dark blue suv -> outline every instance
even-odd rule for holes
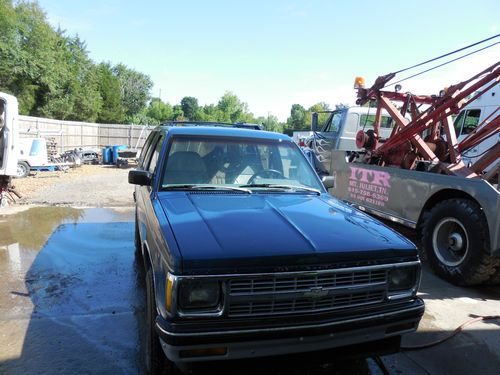
[[[416,295],[420,277],[420,264],[415,245],[381,223],[332,197],[326,190],[334,183],[331,176],[321,180],[292,139],[285,135],[233,126],[172,125],[159,127],[150,134],[141,153],[138,169],[130,172],[129,182],[137,185],[134,194],[136,201],[136,247],[144,262],[146,272],[147,310],[146,364],[149,373],[166,372],[177,362],[212,361],[332,350],[370,343],[397,352],[402,334],[416,330],[425,306]]]

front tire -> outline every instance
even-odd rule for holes
[[[449,199],[439,203],[430,210],[424,217],[423,230],[423,243],[429,264],[436,274],[455,285],[477,285],[486,281],[495,273],[495,269],[498,264],[498,259],[490,256],[489,234],[486,219],[479,205],[472,201],[464,199]]]
[[[155,299],[153,276],[153,272],[151,268],[148,268],[146,275],[146,317],[145,338],[144,342],[145,346],[145,357],[146,373],[150,375],[169,375],[174,374],[175,366],[172,362],[167,359],[164,353],[157,333],[155,327],[155,321],[157,313]]]
[[[21,161],[19,161],[17,165],[16,175],[15,178],[22,178],[27,177],[30,171],[30,167],[27,162]]]

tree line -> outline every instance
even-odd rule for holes
[[[95,63],[89,56],[85,43],[77,36],[68,36],[64,30],[56,29],[50,25],[44,12],[36,2],[24,1],[0,0],[0,90],[15,95],[19,102],[19,113],[56,119],[108,123],[159,124],[171,120],[260,123],[269,131],[286,132],[310,129],[312,112],[329,110],[328,104],[321,102],[307,109],[299,104],[292,105],[290,115],[286,122],[281,122],[273,115],[256,117],[248,110],[248,105],[231,92],[225,92],[216,104],[199,105],[197,98],[189,96],[184,97],[179,104],[172,105],[149,95],[154,83],[148,75],[132,69],[121,63],[114,65],[108,62]]]

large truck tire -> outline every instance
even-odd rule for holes
[[[422,237],[423,246],[429,263],[434,272],[444,279],[456,285],[468,286],[482,284],[491,278],[500,262],[498,258],[490,256],[489,234],[486,219],[479,205],[468,199],[449,199],[439,203],[424,215]]]
[[[485,284],[490,285],[500,285],[500,258],[498,258],[498,261],[499,263],[496,269],[496,272],[489,278]]]

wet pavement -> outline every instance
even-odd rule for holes
[[[138,353],[139,317],[144,303],[142,289],[138,284],[137,271],[133,254],[133,227],[131,210],[119,211],[100,209],[81,210],[63,207],[34,208],[8,217],[0,217],[0,273],[1,277],[0,306],[0,373],[19,374],[116,373],[138,373],[141,367]]]
[[[133,208],[109,209],[78,209],[67,207],[35,207],[9,216],[0,216],[0,374],[56,374],[79,373],[139,374],[143,372],[141,337],[143,332],[144,290],[141,271],[134,257],[133,232]],[[478,323],[446,343],[430,349],[407,352],[382,358],[390,374],[432,374],[467,373],[495,374],[500,366],[500,321]],[[406,345],[432,341],[450,332],[461,323],[475,315],[490,315],[500,313],[500,291],[498,287],[471,288],[455,288],[425,270],[421,291],[427,305],[427,310],[418,332],[404,339]],[[198,368],[196,373],[263,374],[383,374],[373,359],[352,360],[325,364],[293,362],[285,358],[278,366],[275,361],[235,362],[229,368],[214,366]]]
[[[13,215],[0,217],[0,349],[0,374],[57,374],[80,373],[138,374],[143,372],[141,337],[144,308],[144,286],[141,279],[141,273],[134,256],[133,233],[133,209],[77,209],[66,207],[35,207]],[[362,374],[379,373],[373,360],[353,360],[330,364],[273,367],[272,373],[292,374]],[[235,364],[238,373],[265,373],[272,363],[264,361],[254,365],[247,363]],[[217,369],[223,373],[234,373],[235,367]],[[208,372],[198,368],[196,373],[213,373],[213,365]]]

